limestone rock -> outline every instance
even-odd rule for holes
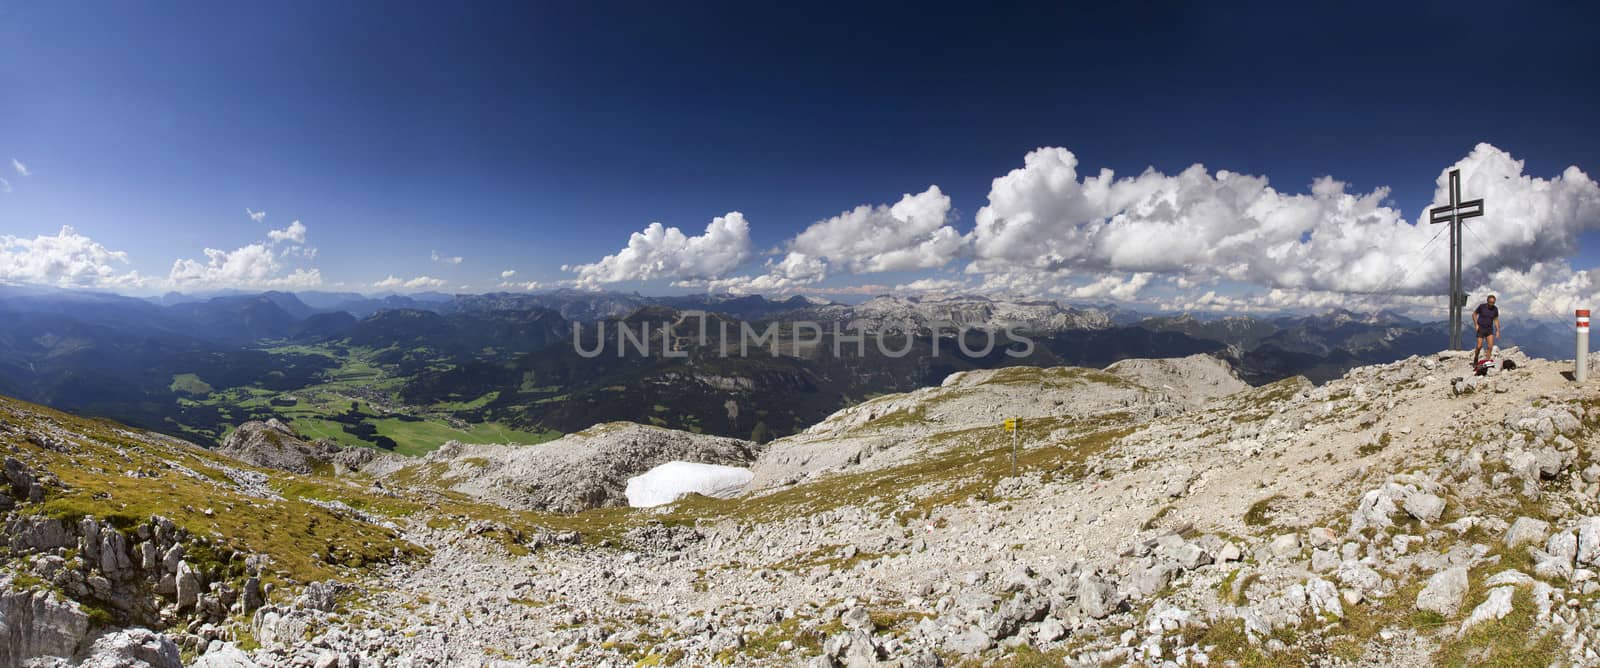
[[[340,588],[338,582],[328,581],[319,581],[308,584],[302,594],[295,602],[298,607],[328,612],[334,611],[337,604],[337,598]]]
[[[1463,623],[1458,634],[1464,633],[1471,627],[1484,622],[1503,618],[1513,610],[1513,595],[1515,590],[1515,586],[1501,586],[1491,590],[1486,600],[1473,609],[1468,618]]]
[[[1445,501],[1436,495],[1424,492],[1418,492],[1407,496],[1404,502],[1404,508],[1408,514],[1417,519],[1431,524],[1437,522],[1441,517],[1445,507]]]
[[[1114,583],[1095,573],[1085,573],[1080,576],[1077,591],[1078,603],[1083,614],[1093,619],[1101,619],[1113,613],[1122,602]]]
[[[1320,578],[1314,578],[1306,582],[1306,593],[1308,605],[1313,614],[1330,616],[1336,618],[1344,618],[1340,592],[1331,582]]]
[[[1518,517],[1504,535],[1504,543],[1509,548],[1515,548],[1524,543],[1530,543],[1536,545],[1542,545],[1546,539],[1549,531],[1549,526],[1548,522],[1527,517]]]
[[[254,466],[302,474],[312,473],[315,464],[329,462],[338,451],[337,447],[321,441],[310,443],[302,439],[287,425],[275,418],[265,422],[253,421],[239,425],[225,440],[217,452]]]
[[[1579,564],[1594,566],[1600,565],[1600,516],[1592,516],[1580,520],[1577,525],[1576,552],[1576,559]]]
[[[244,581],[240,597],[240,602],[243,612],[249,613],[262,606],[265,602],[260,580],[258,576],[250,576]]]
[[[1284,558],[1290,558],[1300,553],[1300,544],[1299,535],[1292,533],[1287,533],[1275,537],[1268,547],[1269,553],[1275,557]]]
[[[5,528],[5,534],[10,536],[10,547],[14,554],[26,554],[73,546],[76,540],[64,523],[56,519],[37,517],[19,517],[11,520]]]
[[[859,606],[849,609],[841,618],[841,622],[845,628],[854,631],[859,631],[870,633],[875,630],[875,626],[867,609]]]
[[[1423,590],[1419,592],[1415,605],[1416,609],[1435,612],[1447,617],[1454,616],[1459,609],[1468,587],[1468,573],[1465,567],[1458,566],[1443,570],[1429,577]]]
[[[193,608],[198,604],[199,595],[202,590],[201,574],[191,568],[187,561],[179,561],[175,579],[176,595],[176,602],[179,610],[181,611]]]
[[[87,651],[80,668],[183,668],[179,648],[165,635],[139,628],[111,632],[96,639]]]
[[[1105,371],[1148,387],[1170,389],[1174,394],[1196,403],[1211,398],[1225,396],[1249,389],[1249,385],[1242,381],[1233,367],[1225,361],[1210,355],[1198,354],[1180,358],[1152,359],[1129,359],[1116,362],[1106,367]]]
[[[1379,488],[1366,492],[1361,499],[1356,510],[1351,513],[1351,534],[1355,533],[1367,528],[1385,528],[1393,525],[1392,515],[1399,510],[1399,506],[1406,498],[1408,494],[1406,488],[1394,483],[1387,483]]]
[[[214,643],[215,648],[208,650],[190,664],[189,668],[260,668],[260,666],[234,644],[230,643]]]
[[[533,448],[511,445],[468,445],[453,441],[426,456],[424,465],[445,465],[450,471],[446,484],[452,490],[516,508],[574,512],[600,507],[628,505],[625,492],[628,479],[667,462],[677,461],[747,467],[765,447],[754,442],[627,423],[606,423]]]
[[[41,591],[15,590],[9,576],[0,579],[0,634],[0,666],[18,666],[30,658],[43,657],[70,657],[75,654],[88,629],[88,617],[78,604],[63,599],[53,592]]]

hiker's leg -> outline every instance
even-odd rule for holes
[[[1480,358],[1479,354],[1483,345],[1483,337],[1480,336],[1476,338],[1476,342],[1473,354],[1473,361],[1475,365]]]
[[[1487,354],[1486,359],[1493,359],[1494,355],[1495,336],[1492,334],[1486,337]]]

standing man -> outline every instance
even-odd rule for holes
[[[1482,359],[1492,359],[1495,342],[1500,333],[1498,309],[1496,305],[1496,299],[1495,295],[1489,295],[1485,303],[1478,305],[1473,313],[1476,328],[1477,344],[1474,350],[1474,367],[1479,361],[1479,351],[1487,347],[1487,353]]]

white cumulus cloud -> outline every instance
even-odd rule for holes
[[[706,281],[718,279],[746,262],[752,255],[748,223],[741,212],[731,212],[724,216],[715,218],[700,236],[688,236],[676,227],[665,227],[659,223],[652,223],[642,231],[632,234],[626,247],[591,264],[564,265],[561,270],[577,273],[577,284],[592,286],[605,283],[667,279],[682,281]]]
[[[508,270],[510,269],[500,272],[500,277],[503,279],[509,279],[515,276],[517,272],[514,270]]]
[[[268,240],[251,243],[230,251],[212,248],[204,249],[205,260],[176,259],[168,275],[168,284],[175,289],[301,289],[319,286],[322,282],[319,269],[294,265],[314,261],[318,250],[305,246],[308,228],[297,219],[283,230],[268,230]],[[273,248],[281,245],[281,251]],[[296,261],[286,264],[292,258]]]
[[[1440,229],[1425,222],[1426,211],[1410,222],[1398,210],[1383,205],[1388,188],[1361,194],[1347,193],[1345,184],[1327,176],[1317,180],[1306,193],[1285,193],[1271,188],[1266,178],[1220,170],[1214,173],[1197,164],[1173,176],[1150,170],[1120,180],[1108,169],[1080,179],[1076,157],[1064,148],[1043,148],[1027,154],[1022,167],[996,179],[971,235],[975,272],[1068,269],[1085,273],[1150,272],[1177,274],[1199,281],[1218,278],[1292,291],[1372,293],[1398,291],[1416,294],[1441,290],[1446,271],[1442,243],[1421,251]],[[1486,199],[1487,216],[1467,223],[1479,239],[1477,252],[1470,234],[1466,248],[1469,278],[1570,255],[1580,232],[1600,226],[1600,186],[1574,166],[1549,179],[1523,174],[1523,163],[1489,144],[1481,144],[1453,166],[1462,170],[1465,197]],[[1446,202],[1446,168],[1438,172],[1434,205]]]
[[[959,233],[948,224],[952,201],[935,185],[918,194],[905,194],[895,205],[864,205],[812,224],[789,243],[790,251],[821,259],[838,268],[851,273],[866,273],[934,268],[944,266],[964,248],[965,242]]]
[[[1497,270],[1478,283],[1467,283],[1465,290],[1472,296],[1468,308],[1481,301],[1489,294],[1497,294],[1497,304],[1505,315],[1514,318],[1565,321],[1579,308],[1589,309],[1600,307],[1600,269],[1575,270],[1564,260],[1535,263],[1526,269],[1504,268]],[[1442,306],[1436,298],[1435,308]]]
[[[374,283],[373,287],[381,289],[408,290],[434,289],[443,287],[448,283],[443,279],[435,278],[424,275],[409,279],[403,279],[390,275],[384,279]]]
[[[740,276],[718,279],[675,281],[673,286],[703,288],[710,292],[738,294],[764,294],[792,292],[800,288],[812,285],[827,277],[827,265],[820,259],[796,252],[789,252],[781,260],[769,259],[765,264],[768,273],[751,276]]]
[[[1155,276],[1148,272],[1136,272],[1124,278],[1118,275],[1106,275],[1086,285],[1057,289],[1057,293],[1072,299],[1103,299],[1108,298],[1120,301],[1130,301],[1137,297],[1139,293]]]
[[[971,287],[967,282],[954,279],[924,278],[893,286],[892,291],[896,293],[913,294],[938,293],[959,293],[966,292]]]
[[[285,241],[297,244],[304,244],[306,240],[306,233],[307,229],[300,221],[296,220],[291,223],[288,227],[282,230],[269,230],[268,235],[269,239],[275,243],[285,242]]]
[[[533,291],[551,287],[551,285],[537,281],[515,282],[505,281],[498,284],[498,288],[508,290]]]
[[[174,262],[168,278],[171,287],[180,288],[295,289],[315,287],[321,284],[320,271],[314,268],[300,268],[284,273],[285,268],[267,243],[252,243],[231,251],[209,248],[203,250],[207,260],[179,259]]]
[[[119,266],[128,264],[127,252],[111,250],[69,226],[63,226],[55,237],[41,235],[30,239],[11,235],[0,235],[0,284],[38,284],[69,288],[91,288],[132,287],[140,285],[144,280],[135,272],[119,272]]]
[[[248,217],[252,219],[255,222],[262,222],[266,216],[266,211],[254,211],[247,207],[246,211]]]
[[[11,161],[13,167],[17,174],[24,177],[32,175],[31,171],[24,164],[14,157]]]
[[[905,194],[893,205],[863,205],[812,224],[785,244],[781,260],[769,260],[764,264],[765,274],[709,280],[680,280],[677,285],[738,294],[761,293],[788,293],[818,283],[831,274],[855,274],[940,268],[966,251],[968,240],[948,224],[951,217],[951,200],[935,185],[918,194]]]
[[[432,261],[442,263],[456,265],[461,264],[465,259],[461,256],[443,256],[435,249],[431,254]]]

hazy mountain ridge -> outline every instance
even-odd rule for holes
[[[1035,335],[1047,335],[1066,331],[1103,329],[1111,326],[1111,318],[1099,310],[1065,307],[1052,300],[1000,300],[976,296],[924,297],[879,296],[856,305],[834,304],[811,306],[782,313],[781,318],[788,320],[812,320],[825,323],[838,323],[842,326],[867,332],[930,331],[935,325],[946,329],[969,328],[1013,329]]]
[[[1385,313],[1363,314],[1337,310],[1316,316],[1247,317],[1141,316],[1115,307],[1071,307],[1051,300],[1009,300],[962,296],[932,298],[880,297],[855,305],[714,295],[658,298],[585,291],[526,294],[393,296],[357,305],[380,308],[362,318],[324,305],[351,302],[345,293],[306,293],[310,302],[290,293],[230,294],[198,300],[168,299],[171,305],[98,293],[6,288],[0,296],[0,392],[213,443],[240,420],[310,419],[339,439],[357,430],[369,444],[381,435],[410,452],[425,451],[472,424],[496,423],[531,433],[577,431],[597,421],[632,421],[743,438],[779,436],[800,431],[831,412],[878,394],[926,387],[957,371],[1019,364],[1105,366],[1123,359],[1210,354],[1229,360],[1247,381],[1259,384],[1298,374],[1324,383],[1354,366],[1396,359],[1437,349],[1441,327]],[[717,348],[696,346],[670,358],[658,327],[676,323],[678,342],[698,335],[696,311],[708,312],[707,329],[716,338],[720,325],[786,331],[778,355],[728,356]],[[934,341],[929,325],[946,322],[969,328],[1026,332],[1036,349],[1026,360],[1004,356],[1006,337],[985,354],[963,355],[950,337]],[[586,332],[623,322],[651,323],[649,355],[618,355],[615,341],[598,357],[579,356],[570,340],[574,325]],[[1553,326],[1507,320],[1507,340],[1546,357],[1571,357],[1570,335]],[[824,330],[820,345],[807,344],[802,355],[793,352],[794,325],[813,320]],[[884,355],[879,347],[900,348],[907,323],[918,334],[906,359]],[[315,402],[299,401],[293,393],[308,387],[333,387]],[[440,424],[422,432],[393,421],[420,419]],[[841,327],[843,356],[831,354],[834,324]],[[847,336],[867,330],[859,355]],[[346,410],[352,401],[369,407],[358,414]]]

